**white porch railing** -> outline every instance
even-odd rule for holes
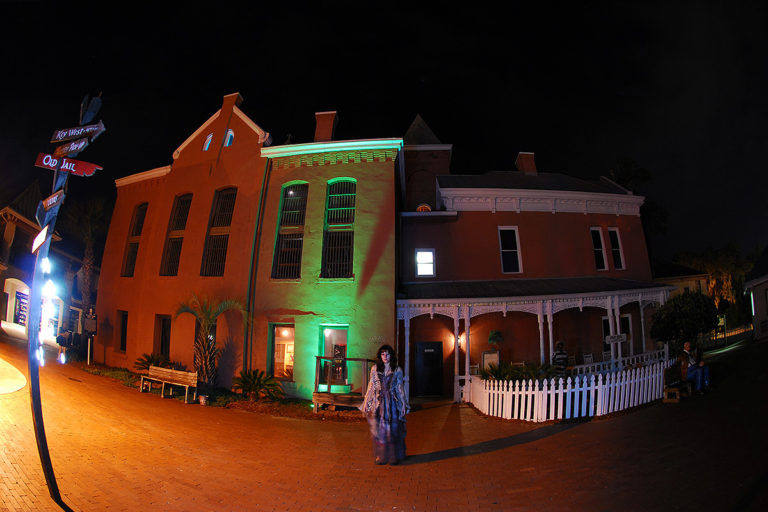
[[[482,413],[503,418],[538,422],[605,415],[633,407],[662,398],[663,390],[663,372],[668,363],[661,361],[647,366],[629,369],[615,373],[587,375],[538,381],[485,381],[476,376],[471,376],[471,402]]]
[[[658,350],[621,358],[614,361],[610,361],[596,362],[588,364],[576,365],[570,368],[572,376],[580,375],[603,374],[621,369],[632,368],[638,366],[646,366],[668,359],[666,346],[665,349]]]

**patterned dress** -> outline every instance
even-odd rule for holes
[[[378,372],[375,366],[371,370],[370,379],[366,395],[361,409],[367,417],[372,438],[375,461],[378,464],[395,464],[405,458],[406,416],[410,409],[405,396],[403,382],[403,372],[399,367],[388,373]]]

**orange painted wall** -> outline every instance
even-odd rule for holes
[[[626,215],[532,212],[486,212],[462,211],[454,218],[418,219],[406,218],[403,222],[403,281],[485,280],[517,278],[543,278],[587,276],[591,275],[626,279],[651,280],[651,272],[640,218]],[[498,231],[498,226],[517,226],[522,264],[522,274],[502,274]],[[435,248],[436,274],[434,278],[416,278],[414,261],[415,248]],[[590,231],[591,227],[602,227],[609,270],[596,271]],[[616,270],[610,255],[607,230],[611,226],[619,229],[626,270]]]
[[[99,322],[95,348],[95,360],[106,364],[131,368],[135,359],[155,348],[155,314],[173,315],[181,303],[189,300],[192,293],[213,298],[237,298],[245,304],[252,243],[261,184],[266,161],[260,157],[259,135],[239,117],[229,115],[234,103],[226,98],[221,114],[191,140],[171,166],[170,173],[164,176],[119,186],[104,253],[97,306]],[[200,277],[204,244],[215,191],[231,186],[238,187],[229,237],[224,275],[219,277]],[[177,276],[159,276],[159,270],[174,197],[193,192]],[[238,314],[229,313],[217,324],[217,340],[226,346],[220,367],[220,384],[227,385],[240,366],[244,327]],[[131,220],[135,207],[142,202],[149,202],[133,277],[120,277]],[[170,350],[172,358],[192,368],[192,349],[194,333],[194,317],[184,315],[172,322]],[[127,345],[125,352],[119,350],[118,310],[128,311]],[[228,127],[235,132],[234,143],[228,147],[221,147]],[[202,151],[207,133],[214,133],[209,151]]]

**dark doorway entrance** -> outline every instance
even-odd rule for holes
[[[171,322],[171,317],[166,315],[156,315],[155,336],[155,350],[166,358],[170,360],[170,344]]]
[[[413,390],[413,396],[437,396],[442,394],[443,370],[442,342],[416,342],[415,363],[413,381],[414,385]]]

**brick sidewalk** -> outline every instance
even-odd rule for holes
[[[408,419],[408,463],[394,467],[373,465],[366,425],[289,419],[163,400],[73,368],[51,363],[41,369],[42,400],[50,451],[63,499],[74,510],[264,511],[347,510],[483,511],[508,510],[762,510],[768,507],[766,460],[768,445],[763,429],[768,382],[764,368],[768,344],[760,343],[720,355],[712,364],[715,392],[674,404],[655,404],[620,416],[585,422],[537,426],[482,417],[470,407],[444,403],[413,412]],[[30,414],[28,387],[0,397],[0,506],[5,510],[59,510],[48,496],[36,449]],[[19,343],[0,340],[0,356],[27,375],[25,351]],[[681,436],[689,426],[694,426],[687,442]]]

